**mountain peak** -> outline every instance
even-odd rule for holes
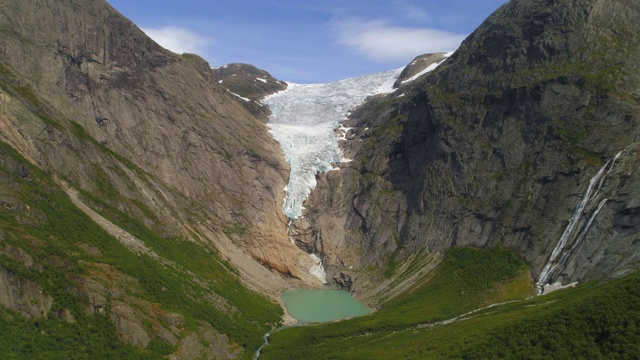
[[[275,79],[271,74],[252,65],[239,63],[230,63],[213,69],[219,83],[230,92],[240,99],[242,104],[253,114],[265,122],[270,114],[269,109],[262,105],[261,101],[267,96],[287,88],[287,83],[283,81]]]

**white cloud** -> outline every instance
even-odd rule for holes
[[[203,55],[206,51],[207,47],[215,41],[211,38],[202,36],[188,29],[174,26],[165,26],[167,27],[155,28],[142,28],[142,30],[151,38],[159,44],[169,50],[176,53],[193,53]]]
[[[411,28],[391,26],[386,21],[365,21],[353,20],[343,21],[336,24],[338,43],[360,53],[371,60],[386,61],[408,60],[420,54],[436,52],[448,52],[457,49],[466,36],[428,28]]]
[[[403,15],[408,19],[418,21],[427,21],[431,19],[431,17],[429,13],[418,6],[409,3],[403,2],[398,8],[402,11]]]

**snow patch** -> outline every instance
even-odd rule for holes
[[[241,95],[234,93],[230,91],[229,91],[231,94],[247,102],[252,101],[249,98],[243,97]]]
[[[445,61],[447,60],[447,58],[454,52],[450,52],[446,54],[445,53],[445,58],[439,62],[435,63],[432,64],[410,78],[402,81],[401,84],[403,84],[411,82],[417,79],[423,75],[432,71]]]
[[[410,78],[402,81],[401,84],[405,84],[406,83],[411,82],[417,79],[423,75],[430,72],[436,68],[441,63],[433,63],[426,68],[421,71]]]
[[[257,81],[260,81],[264,83],[267,83],[267,80],[262,78],[256,78]]]
[[[404,67],[397,69],[393,71],[392,75],[373,93],[376,94],[385,94],[392,93],[396,91],[393,87],[399,76],[404,69]]]

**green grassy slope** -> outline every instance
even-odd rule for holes
[[[279,307],[245,288],[237,277],[215,253],[199,245],[182,239],[161,237],[139,222],[114,208],[107,208],[103,213],[115,223],[128,230],[174,266],[163,265],[147,255],[133,253],[87,217],[45,173],[30,164],[10,147],[0,142],[0,193],[4,206],[0,206],[0,267],[41,287],[43,292],[54,298],[53,307],[45,319],[28,319],[14,312],[0,308],[0,353],[9,358],[159,358],[176,350],[174,346],[156,337],[144,350],[119,342],[109,317],[102,315],[87,315],[85,309],[88,302],[73,290],[83,286],[81,279],[93,278],[103,282],[114,272],[136,280],[131,284],[118,284],[127,295],[153,305],[151,309],[141,309],[149,313],[178,313],[185,318],[184,324],[179,325],[179,338],[197,329],[203,321],[212,324],[215,329],[228,336],[232,342],[243,348],[243,357],[250,357],[255,349],[262,344],[262,336],[270,325],[280,321],[282,311]],[[30,256],[36,265],[31,266],[1,250],[8,248],[19,249]],[[77,321],[71,323],[60,320],[56,314],[61,308],[69,311]],[[152,319],[162,326],[171,327],[160,319]],[[97,269],[111,269],[106,273]],[[151,328],[156,323],[147,323]]]
[[[609,283],[600,282],[560,291],[544,296],[519,300],[473,312],[452,323],[433,325],[436,321],[455,316],[490,302],[526,297],[530,292],[528,276],[522,276],[523,265],[506,250],[454,249],[449,252],[432,280],[424,286],[388,304],[379,312],[366,317],[326,325],[289,328],[272,335],[270,345],[263,349],[262,359],[421,359],[564,358],[611,358],[630,359],[640,357],[640,273]]]
[[[531,284],[526,265],[511,252],[499,247],[491,250],[471,248],[454,248],[450,249],[431,280],[425,284],[402,295],[385,304],[381,310],[371,315],[326,325],[288,328],[272,335],[272,343],[264,349],[261,358],[267,359],[359,358],[385,357],[394,353],[389,350],[404,343],[402,337],[378,348],[371,344],[381,344],[383,339],[392,338],[393,334],[431,322],[447,319],[493,302],[526,297],[531,295]]]

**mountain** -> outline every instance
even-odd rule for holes
[[[639,268],[638,258],[637,175],[638,132],[640,117],[640,85],[638,28],[640,7],[632,1],[511,1],[500,8],[463,42],[460,48],[433,72],[398,88],[394,93],[371,100],[354,111],[344,126],[355,127],[355,138],[345,146],[358,151],[349,167],[322,175],[305,206],[303,218],[293,224],[295,240],[323,250],[322,257],[328,273],[337,282],[377,304],[422,277],[418,276],[399,282],[397,276],[408,266],[433,266],[444,251],[454,245],[492,247],[502,243],[530,265],[534,281],[566,283],[622,275]],[[394,276],[383,269],[397,269]],[[547,270],[554,272],[538,279]]]
[[[397,88],[403,84],[415,80],[434,68],[441,62],[447,58],[450,55],[446,53],[433,53],[429,54],[424,54],[416,57],[405,67],[403,69],[399,75],[393,87]]]
[[[377,308],[373,314],[326,325],[286,328],[271,335],[261,359],[343,359],[578,358],[639,357],[638,255],[638,127],[640,119],[640,81],[638,33],[640,6],[632,1],[517,1],[506,2],[463,42],[460,48],[432,72],[400,86],[391,94],[373,98],[353,111],[342,127],[351,127],[354,137],[343,140],[342,147],[354,156],[349,165],[319,176],[301,217],[294,221],[289,232],[298,243],[319,250],[329,278]],[[574,286],[548,295],[551,282]],[[532,296],[536,281],[545,296]]]
[[[266,126],[248,111],[221,84],[209,65],[196,55],[174,54],[160,47],[104,1],[76,0],[34,2],[11,0],[0,3],[0,130],[2,175],[0,185],[0,283],[4,333],[30,333],[15,330],[33,325],[23,317],[46,319],[44,332],[65,337],[63,342],[42,336],[35,351],[77,352],[83,342],[97,354],[113,345],[108,339],[121,339],[122,358],[163,353],[179,358],[250,357],[269,325],[280,321],[279,293],[293,284],[321,285],[307,270],[314,261],[291,243],[285,231],[287,220],[281,211],[289,168]],[[21,342],[19,338],[7,338],[9,344]],[[104,343],[94,337],[104,331]]]
[[[385,92],[353,87],[372,78],[306,86],[287,84],[250,65],[232,64],[214,70],[196,54],[174,54],[162,48],[102,0],[3,1],[0,5],[0,263],[0,348],[5,358],[98,358],[141,359],[251,358],[267,337],[263,335],[291,321],[281,308],[280,292],[293,287],[322,287],[322,282],[308,270],[321,266],[307,251],[320,256],[331,286],[347,289],[378,311],[369,316],[329,325],[287,328],[275,334],[263,353],[266,358],[517,357],[534,348],[540,357],[551,356],[556,349],[595,358],[637,347],[639,275],[625,276],[638,269],[640,216],[638,178],[640,102],[639,40],[640,6],[628,0],[510,1],[495,12],[452,54],[428,54],[417,57],[393,79],[384,78]],[[265,118],[283,108],[347,92],[358,101],[338,130],[336,118],[321,127],[326,139],[341,132],[340,146],[350,161],[304,182],[317,184],[303,205],[285,215],[285,185],[298,178],[285,160],[280,144],[272,138]],[[534,284],[569,283],[621,277],[531,299]],[[300,147],[300,136],[291,136],[291,148]],[[323,111],[337,104],[322,102]]]
[[[261,101],[267,96],[287,88],[287,83],[276,79],[266,71],[259,69],[252,65],[247,64],[231,63],[214,69],[213,71],[220,84],[233,94],[242,100],[242,104],[254,115],[260,119],[266,122],[270,114],[269,108],[264,106]]]

